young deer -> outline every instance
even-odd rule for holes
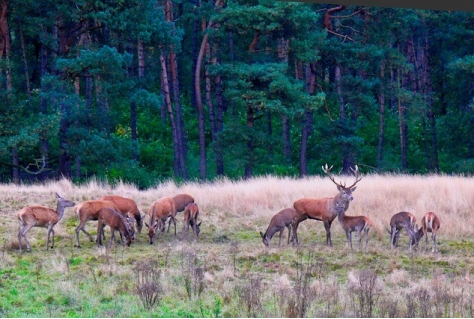
[[[148,229],[149,241],[152,245],[157,234],[156,233],[159,228],[163,232],[165,227],[166,221],[169,217],[170,219],[168,228],[168,232],[169,232],[170,225],[173,221],[176,235],[176,224],[175,217],[176,213],[175,204],[171,198],[167,197],[163,197],[152,204],[149,209],[148,213],[150,217],[150,224],[145,223]]]
[[[422,227],[416,231],[415,235],[416,245],[419,241],[425,235],[425,242],[428,247],[428,238],[427,233],[431,231],[432,235],[431,238],[433,242],[432,251],[433,253],[437,252],[437,247],[436,234],[440,227],[441,222],[438,216],[433,212],[428,212],[422,217],[421,221]]]
[[[321,198],[317,199],[305,198],[295,201],[293,206],[299,215],[293,225],[293,234],[294,244],[299,245],[297,232],[298,224],[309,218],[322,221],[326,231],[326,243],[328,246],[332,246],[330,227],[337,215],[336,202],[345,213],[350,203],[353,199],[352,193],[356,190],[355,186],[362,178],[358,170],[357,164],[354,169],[351,169],[356,179],[354,183],[347,187],[340,183],[335,182],[334,178],[330,172],[333,166],[332,165],[329,169],[327,165],[322,167],[322,168],[325,173],[336,186],[339,192],[335,197],[329,198]]]
[[[103,236],[104,229],[107,224],[110,228],[111,233],[110,242],[110,246],[115,240],[114,231],[118,231],[120,233],[122,245],[125,246],[124,237],[126,240],[126,245],[130,247],[133,237],[134,239],[134,231],[132,221],[129,217],[124,217],[120,212],[108,207],[104,207],[98,210],[98,225],[97,236],[96,241],[98,246],[101,247],[102,243],[101,239]]]
[[[365,250],[367,253],[368,243],[368,233],[372,225],[371,221],[368,217],[364,216],[346,216],[344,208],[340,207],[336,204],[338,216],[339,221],[346,234],[347,242],[351,249],[353,251],[352,242],[352,232],[357,231],[359,236],[359,251],[361,248],[362,232],[364,232],[365,238]]]
[[[120,213],[126,217],[128,216],[135,219],[137,231],[139,235],[143,227],[143,219],[141,214],[137,206],[137,205],[133,199],[116,195],[106,195],[98,199],[100,200],[104,200],[113,202],[119,210]]]
[[[27,206],[16,213],[16,217],[19,221],[20,227],[18,235],[19,247],[20,252],[22,252],[22,247],[21,238],[24,238],[28,252],[32,249],[26,237],[26,235],[32,227],[43,227],[47,228],[47,239],[46,248],[48,251],[50,237],[52,234],[52,241],[51,248],[54,248],[54,226],[62,219],[66,207],[73,207],[76,203],[61,197],[56,192],[57,206],[56,210],[43,206]]]
[[[262,241],[265,246],[269,247],[270,242],[275,233],[279,231],[279,242],[278,247],[280,247],[283,233],[286,227],[288,230],[288,240],[287,244],[289,244],[291,235],[292,225],[298,216],[298,214],[295,209],[291,208],[285,208],[274,215],[270,221],[270,223],[264,235],[260,230],[260,236],[262,237]]]
[[[392,216],[390,223],[390,230],[387,230],[391,237],[390,241],[391,245],[391,248],[397,247],[400,233],[402,229],[405,229],[410,239],[410,243],[409,247],[411,251],[413,245],[416,247],[417,242],[416,237],[416,217],[412,214],[408,212],[402,211]]]
[[[185,207],[184,212],[184,222],[183,233],[185,230],[187,234],[189,231],[189,226],[191,226],[194,234],[196,238],[199,236],[200,230],[200,226],[202,222],[197,223],[197,219],[199,215],[199,209],[197,204],[195,203],[190,203]]]
[[[96,200],[85,201],[80,203],[73,208],[78,217],[80,221],[78,226],[75,231],[76,232],[77,246],[80,249],[79,234],[80,231],[84,232],[89,238],[92,243],[93,238],[85,229],[85,225],[87,221],[92,220],[98,220],[98,213],[101,208],[108,207],[113,209],[118,212],[119,210],[114,203],[110,201]]]
[[[191,195],[183,193],[184,194],[179,194],[171,198],[175,203],[176,213],[181,212],[185,209],[188,204],[193,203],[195,202],[194,198]]]

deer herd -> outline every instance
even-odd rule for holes
[[[110,232],[110,246],[115,240],[114,231],[119,231],[122,245],[130,246],[136,235],[141,233],[144,223],[148,229],[149,244],[153,244],[157,236],[164,231],[168,220],[168,234],[172,222],[174,226],[174,235],[177,236],[176,223],[176,214],[183,211],[183,233],[188,233],[191,226],[195,240],[199,238],[201,220],[198,224],[199,208],[192,196],[188,194],[179,194],[173,197],[164,197],[153,202],[148,210],[148,224],[145,220],[146,214],[142,215],[133,199],[116,195],[104,196],[96,200],[88,200],[77,204],[56,194],[57,202],[56,210],[45,206],[26,206],[15,214],[20,224],[18,236],[19,251],[22,252],[22,237],[25,242],[27,250],[32,249],[25,235],[33,227],[47,227],[46,249],[48,250],[51,237],[51,248],[54,248],[54,227],[62,218],[67,207],[72,207],[75,214],[80,222],[75,230],[77,243],[76,247],[81,248],[79,237],[81,230],[93,242],[93,237],[85,229],[85,224],[89,221],[97,221],[97,233],[95,241],[100,248],[105,237],[104,227],[109,226]],[[322,221],[326,232],[326,246],[332,246],[331,233],[331,226],[336,217],[346,235],[347,244],[352,251],[352,232],[358,232],[358,248],[361,249],[362,236],[365,237],[365,252],[368,248],[368,234],[373,222],[366,216],[349,216],[345,214],[352,200],[356,185],[362,178],[357,166],[351,169],[356,181],[349,186],[336,182],[331,172],[332,167],[326,165],[321,169],[337,187],[338,192],[334,197],[314,198],[303,198],[295,201],[292,208],[284,208],[272,217],[265,233],[260,232],[263,244],[268,248],[273,235],[279,231],[279,248],[284,230],[288,228],[288,235],[287,244],[299,245],[297,230],[300,223],[307,219],[312,219]],[[404,228],[409,238],[409,250],[417,249],[419,242],[424,235],[428,246],[428,232],[431,232],[432,246],[432,252],[437,252],[436,234],[440,227],[440,219],[434,212],[428,212],[421,218],[421,227],[418,227],[416,217],[411,213],[403,211],[392,216],[388,232],[390,236],[390,248],[397,247],[400,234]]]

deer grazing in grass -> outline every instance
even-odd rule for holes
[[[122,215],[127,215],[132,218],[134,218],[136,222],[136,226],[138,234],[140,234],[143,227],[143,219],[141,214],[137,206],[137,205],[133,199],[116,195],[107,195],[98,199],[101,200],[105,200],[113,202],[119,210]]]
[[[331,234],[330,229],[333,221],[337,215],[338,210],[346,211],[349,206],[349,204],[353,199],[352,193],[356,190],[355,186],[362,178],[357,165],[351,169],[356,179],[354,183],[347,187],[343,184],[335,182],[334,178],[330,172],[333,166],[330,167],[329,169],[327,164],[321,168],[332,182],[336,185],[339,192],[335,197],[314,199],[310,198],[303,198],[295,201],[293,207],[297,211],[298,216],[293,224],[293,236],[294,244],[299,245],[297,231],[299,223],[307,219],[313,219],[322,221],[326,231],[326,245],[332,246]]]
[[[437,252],[437,247],[436,234],[440,227],[441,222],[439,217],[433,212],[428,212],[422,217],[421,222],[421,228],[416,230],[415,235],[416,247],[421,238],[425,235],[425,242],[428,247],[428,238],[427,233],[430,232],[432,233],[431,238],[433,242],[432,251],[433,253]]]
[[[20,252],[22,252],[22,247],[21,238],[24,238],[28,252],[31,248],[26,236],[26,235],[32,227],[43,227],[47,228],[47,236],[46,249],[48,250],[50,238],[52,236],[51,250],[54,246],[54,226],[62,219],[66,207],[73,207],[75,203],[67,199],[61,197],[56,192],[57,204],[56,210],[43,206],[26,206],[16,213],[16,217],[19,221],[20,227],[18,235],[19,247]]]
[[[96,242],[100,248],[102,244],[101,238],[105,236],[103,236],[104,229],[106,225],[110,227],[111,234],[110,241],[110,246],[115,240],[114,231],[118,231],[120,233],[122,245],[125,246],[125,239],[126,241],[126,245],[130,247],[133,237],[134,239],[134,232],[132,220],[129,216],[125,217],[119,212],[109,207],[104,207],[99,210],[97,214],[98,218],[98,226]]]
[[[200,231],[200,226],[202,222],[201,220],[198,225],[197,221],[199,214],[199,208],[197,204],[195,203],[190,203],[185,207],[184,212],[184,222],[183,233],[185,230],[187,234],[189,231],[189,227],[190,225],[192,229],[196,239],[198,238]]]
[[[145,222],[148,229],[149,240],[150,244],[153,244],[156,234],[159,229],[163,233],[165,226],[167,218],[170,218],[168,229],[168,233],[172,221],[174,224],[175,234],[176,236],[176,223],[175,218],[176,212],[175,203],[170,197],[164,197],[154,202],[150,207],[148,212],[149,218],[149,225]]]
[[[291,208],[285,208],[274,215],[270,221],[269,225],[264,235],[260,230],[260,236],[262,237],[262,241],[265,246],[268,247],[272,238],[276,232],[279,232],[279,242],[278,247],[280,247],[283,233],[286,227],[288,230],[288,239],[287,244],[289,244],[292,231],[292,225],[298,216],[298,214],[295,209]]]
[[[98,213],[100,209],[106,207],[114,209],[115,211],[119,211],[119,210],[114,203],[110,201],[100,200],[88,200],[90,201],[85,201],[78,204],[74,207],[74,211],[77,215],[80,221],[78,226],[75,231],[76,232],[77,246],[80,249],[79,234],[80,231],[84,232],[89,238],[92,243],[94,238],[85,230],[85,225],[87,221],[91,220],[95,221],[98,220]]]
[[[397,247],[400,233],[402,229],[405,229],[409,237],[410,242],[409,249],[411,250],[414,244],[416,250],[416,245],[418,241],[416,238],[417,227],[416,222],[416,217],[412,214],[408,212],[403,211],[393,215],[390,221],[390,229],[386,229],[390,236],[390,244],[391,248]]]
[[[172,198],[175,203],[176,214],[177,213],[184,211],[188,204],[193,203],[195,202],[194,198],[191,195],[183,193],[184,194],[179,194],[173,197]]]
[[[352,240],[352,232],[358,232],[359,238],[359,251],[361,248],[362,232],[364,233],[365,239],[365,250],[367,253],[368,243],[368,233],[372,225],[372,221],[368,217],[364,216],[349,216],[345,215],[345,211],[343,207],[339,207],[337,203],[336,206],[338,216],[338,220],[346,234],[347,242],[351,249],[353,251]]]

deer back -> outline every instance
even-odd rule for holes
[[[20,220],[24,224],[33,224],[38,227],[45,227],[50,224],[54,225],[60,220],[55,210],[48,207],[42,206],[26,206],[16,213],[16,218]]]
[[[194,203],[195,200],[194,199],[191,195],[187,194],[179,194],[173,197],[172,198],[173,202],[174,200],[176,212],[180,212],[184,210],[185,210],[186,206],[191,203]]]
[[[119,210],[114,203],[110,201],[100,200],[88,200],[90,201],[85,201],[78,204],[74,207],[74,212],[78,215],[80,220],[87,219],[93,220],[97,220],[98,216],[98,212],[100,209],[105,207],[113,209],[117,212]]]

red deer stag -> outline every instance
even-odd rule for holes
[[[77,241],[77,247],[80,248],[79,236],[79,232],[82,230],[89,238],[92,243],[94,238],[85,230],[85,225],[87,221],[92,220],[98,220],[98,213],[101,208],[108,207],[113,209],[118,212],[119,210],[114,203],[110,201],[96,200],[89,200],[78,204],[73,208],[78,217],[80,221],[79,226],[75,229]]]
[[[333,166],[328,168],[327,164],[321,168],[324,172],[337,187],[339,192],[335,197],[329,198],[318,198],[320,199],[303,198],[295,201],[293,207],[297,211],[298,215],[293,225],[293,236],[294,244],[298,245],[297,229],[300,223],[308,218],[322,221],[326,231],[326,245],[332,246],[330,227],[337,214],[336,203],[345,212],[353,198],[352,194],[356,189],[355,185],[362,179],[362,177],[358,170],[358,165],[351,169],[356,179],[354,183],[347,187],[340,183],[335,182],[334,178],[330,172]]]
[[[416,245],[423,236],[426,236],[425,239],[426,246],[428,246],[428,238],[427,233],[431,231],[432,235],[431,238],[433,242],[432,251],[433,253],[437,252],[437,247],[436,234],[440,227],[441,222],[439,217],[433,212],[428,212],[422,217],[421,222],[421,229],[417,230],[415,235]]]
[[[412,214],[408,212],[402,211],[392,216],[390,223],[390,230],[387,229],[388,233],[389,233],[391,238],[390,242],[391,248],[397,247],[400,233],[402,229],[405,229],[410,239],[410,243],[409,247],[411,251],[412,246],[417,244],[416,236],[415,232],[417,231],[416,227],[416,217]]]
[[[345,210],[341,207],[337,206],[338,214],[338,220],[340,223],[346,234],[347,242],[351,249],[353,251],[352,240],[352,232],[357,231],[359,236],[359,251],[361,248],[362,232],[364,232],[365,240],[365,250],[367,253],[368,243],[368,233],[372,225],[371,221],[368,217],[364,216],[349,216],[345,215]]]
[[[172,198],[175,203],[176,213],[184,211],[187,205],[191,203],[194,203],[195,200],[194,199],[191,195],[183,193],[184,194],[179,194],[173,197]]]
[[[150,244],[153,244],[156,234],[157,230],[161,230],[163,232],[165,227],[166,221],[169,217],[170,219],[168,229],[168,233],[171,222],[174,222],[175,232],[176,236],[176,224],[175,217],[176,213],[175,204],[171,198],[167,197],[164,197],[154,202],[149,209],[148,214],[150,219],[150,224],[145,223],[148,229],[148,232]]]
[[[105,200],[113,202],[119,210],[124,216],[128,215],[130,217],[135,219],[138,234],[140,234],[143,227],[143,219],[141,214],[137,206],[137,205],[133,199],[116,195],[107,195],[98,199],[101,200]]]
[[[200,230],[200,226],[202,222],[197,223],[197,219],[199,215],[199,209],[197,204],[195,203],[190,203],[185,207],[184,214],[184,222],[183,233],[185,230],[187,234],[189,231],[189,226],[191,226],[193,230],[193,232],[196,238],[199,236]]]
[[[61,197],[56,192],[57,204],[56,210],[43,206],[26,206],[16,213],[16,217],[19,221],[20,227],[18,235],[19,247],[19,251],[22,252],[22,247],[21,238],[24,238],[28,252],[32,249],[26,237],[26,235],[32,227],[43,227],[47,228],[47,237],[46,248],[48,251],[50,237],[52,237],[51,247],[53,250],[54,244],[54,226],[62,219],[66,207],[73,207],[76,203]]]
[[[286,227],[288,230],[288,239],[287,244],[289,244],[291,235],[292,225],[295,220],[298,216],[298,214],[295,209],[291,208],[285,208],[274,215],[270,221],[269,225],[265,233],[260,232],[260,236],[262,237],[262,241],[265,246],[268,247],[272,238],[276,232],[279,232],[279,242],[278,247],[280,247],[283,233]]]
[[[107,207],[104,207],[99,210],[97,214],[98,218],[98,225],[97,236],[96,241],[98,246],[101,247],[102,243],[101,239],[103,236],[104,229],[107,224],[110,228],[111,233],[110,242],[110,246],[115,241],[114,230],[118,231],[120,234],[123,246],[125,246],[125,242],[124,237],[126,240],[126,245],[130,247],[133,237],[134,239],[134,231],[132,221],[132,219],[128,217],[124,217],[122,213],[118,212],[111,208]]]

